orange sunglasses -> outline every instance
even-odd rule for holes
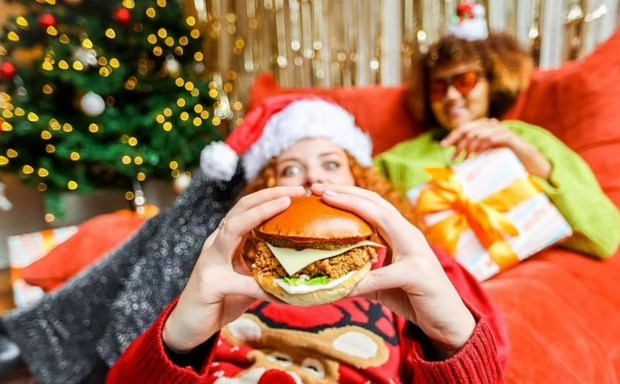
[[[430,79],[430,96],[433,101],[438,101],[445,97],[450,86],[454,86],[459,93],[464,97],[468,95],[476,86],[480,78],[480,72],[474,71],[470,71],[443,78],[439,77]]]

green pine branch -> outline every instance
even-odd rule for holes
[[[174,0],[109,1],[93,0],[47,2],[43,0],[24,0],[27,11],[8,22],[0,33],[0,109],[0,171],[16,174],[27,184],[47,194],[52,210],[61,213],[54,196],[69,191],[88,193],[96,188],[119,187],[131,188],[132,181],[153,178],[171,178],[197,167],[201,149],[211,141],[223,139],[219,120],[212,111],[219,92],[194,70],[201,66],[203,38],[194,27],[192,21],[185,18],[179,2]],[[34,59],[24,63],[16,58],[28,52]],[[12,77],[11,66],[16,70]]]

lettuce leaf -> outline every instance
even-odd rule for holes
[[[311,279],[295,278],[284,277],[282,280],[289,285],[292,286],[308,285],[311,286],[328,284],[329,280],[328,276],[320,276]]]

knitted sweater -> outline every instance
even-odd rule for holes
[[[602,258],[611,257],[616,251],[620,242],[620,215],[618,210],[601,189],[595,176],[587,164],[582,158],[549,132],[541,128],[518,121],[503,121],[504,125],[537,148],[552,163],[552,170],[549,181],[537,178],[546,194],[562,214],[573,229],[573,236],[562,244],[566,247]],[[406,192],[429,181],[429,177],[423,169],[430,167],[449,167],[459,163],[451,160],[455,148],[445,148],[440,145],[437,131],[428,131],[411,140],[400,144],[378,156],[375,162],[380,172],[402,191]]]
[[[377,303],[359,298],[343,300],[332,304],[305,308],[259,302],[240,318],[227,326],[217,335],[191,355],[178,356],[166,350],[161,337],[165,321],[175,304],[171,305],[152,327],[131,345],[112,369],[108,377],[108,383],[302,383],[324,382],[329,383],[501,383],[508,350],[506,330],[501,316],[472,276],[466,272],[449,257],[439,256],[446,272],[475,317],[477,324],[472,337],[460,351],[446,360],[434,360],[430,343],[420,329],[405,321]]]

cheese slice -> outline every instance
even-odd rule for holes
[[[297,250],[292,248],[276,247],[268,243],[266,243],[273,254],[283,267],[289,276],[293,276],[293,275],[314,262],[339,255],[357,247],[368,246],[383,248],[385,247],[384,245],[374,242],[366,240],[347,247],[334,250],[329,250],[311,249],[307,248],[302,250]]]

